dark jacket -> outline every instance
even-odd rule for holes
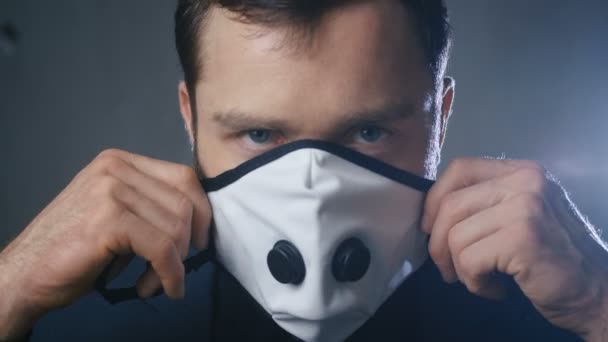
[[[209,341],[230,341],[237,340],[260,341],[291,341],[295,339],[275,324],[270,317],[229,274],[211,263],[186,277],[186,298],[181,301],[173,301],[163,296],[145,301],[139,300],[110,305],[97,293],[89,295],[70,307],[50,313],[38,322],[31,337],[31,341]],[[552,326],[539,314],[513,283],[506,300],[499,302],[486,300],[472,295],[460,284],[447,284],[443,282],[437,269],[431,261],[427,262],[409,278],[402,285],[381,307],[375,315],[350,337],[348,341],[554,341],[580,341],[576,336]],[[135,273],[132,269],[120,282],[133,282]]]

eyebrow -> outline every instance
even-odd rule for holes
[[[337,130],[369,124],[377,124],[405,120],[415,115],[415,106],[408,103],[397,103],[380,109],[370,110],[363,110],[358,112],[348,113],[339,123],[336,128]],[[249,113],[236,110],[230,110],[222,112],[215,112],[212,116],[212,120],[224,127],[233,130],[245,130],[254,128],[280,130],[286,132],[291,131],[289,121],[283,118],[270,118],[266,116],[259,116]]]
[[[212,115],[212,120],[227,128],[235,130],[242,130],[256,128],[277,129],[286,128],[287,124],[286,120],[264,117],[265,116],[259,117],[245,112],[234,110],[222,112],[217,112]]]
[[[405,120],[415,115],[415,106],[408,103],[398,103],[375,110],[367,110],[349,114],[346,120],[341,124],[344,126],[358,126],[364,124],[374,124]]]

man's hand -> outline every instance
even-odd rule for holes
[[[0,286],[2,290],[0,301],[0,340],[25,334],[37,318],[49,310],[70,304],[92,289],[95,280],[115,256],[120,256],[118,264],[124,267],[134,253],[149,261],[150,267],[137,282],[138,294],[143,297],[150,296],[161,287],[170,298],[181,298],[184,294],[184,269],[182,261],[187,255],[190,245],[199,249],[207,248],[211,209],[193,169],[187,166],[153,159],[118,150],[108,150],[103,152],[74,178],[71,182],[0,255]]]
[[[480,159],[459,159],[452,163],[428,194],[422,225],[424,231],[431,234],[429,252],[447,282],[460,280],[472,293],[491,299],[501,298],[504,293],[504,284],[496,274],[501,273],[510,275],[543,316],[557,326],[572,331],[589,340],[606,341],[604,329],[608,315],[607,268],[600,263],[608,261],[606,251],[592,238],[593,228],[580,215],[559,185],[535,162],[523,161]]]

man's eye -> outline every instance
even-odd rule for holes
[[[272,135],[272,131],[267,129],[256,129],[247,131],[248,136],[251,141],[257,144],[265,144],[271,141]]]
[[[378,141],[384,137],[386,133],[382,128],[371,126],[367,126],[359,129],[358,134],[357,134],[359,139],[366,143],[374,143]]]

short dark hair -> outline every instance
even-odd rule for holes
[[[338,0],[178,0],[177,8],[175,14],[175,37],[177,50],[184,75],[184,79],[192,98],[195,85],[201,72],[198,51],[199,33],[204,22],[204,18],[211,6],[215,5],[226,9],[234,13],[247,22],[266,25],[313,24],[328,10],[350,1]],[[418,32],[426,57],[428,67],[436,83],[445,71],[451,43],[450,31],[447,9],[443,0],[398,0],[411,11],[417,23]]]

